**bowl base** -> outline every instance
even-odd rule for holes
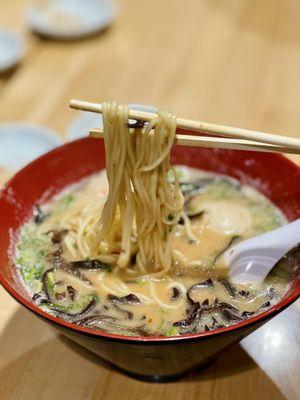
[[[217,357],[214,356],[190,369],[179,373],[168,375],[147,375],[131,372],[115,365],[110,363],[110,364],[116,371],[121,373],[126,376],[137,380],[152,383],[168,383],[178,381],[185,377],[185,376],[193,371],[200,370],[204,368],[213,362]]]

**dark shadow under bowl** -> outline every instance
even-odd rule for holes
[[[205,364],[220,351],[232,343],[240,340],[284,309],[300,296],[300,265],[291,286],[282,301],[262,314],[232,326],[198,334],[191,334],[178,337],[129,337],[111,334],[77,326],[48,314],[37,307],[26,292],[20,281],[11,257],[13,250],[13,238],[24,222],[32,215],[34,206],[45,202],[67,186],[105,167],[105,155],[103,141],[86,138],[62,146],[38,159],[19,172],[3,189],[0,194],[0,282],[4,287],[19,303],[67,336],[100,356],[121,370],[133,376],[149,380],[158,381],[176,378],[194,368]],[[172,152],[172,162],[232,176],[262,192],[282,210],[290,221],[300,217],[300,169],[281,155],[266,153],[242,152],[231,150],[210,149],[175,146]]]

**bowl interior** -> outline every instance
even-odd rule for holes
[[[21,226],[32,214],[35,205],[44,203],[68,185],[76,182],[83,178],[105,167],[105,153],[103,141],[99,139],[84,138],[67,144],[56,149],[39,158],[19,172],[1,191],[0,200],[0,281],[13,296],[36,312],[41,313],[32,302],[21,283],[11,258],[13,251],[13,239]],[[172,153],[172,164],[184,164],[184,165],[229,175],[240,180],[244,184],[249,184],[270,198],[284,213],[290,221],[300,217],[300,171],[298,167],[282,156],[276,154],[228,150],[174,146]],[[294,280],[292,285],[282,302],[275,306],[277,309],[284,306],[290,301],[294,300],[300,293],[300,280],[298,275]]]

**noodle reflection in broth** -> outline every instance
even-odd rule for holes
[[[264,283],[256,286],[234,285],[228,281],[220,256],[234,241],[248,238],[275,228],[285,223],[285,217],[270,201],[250,187],[241,185],[232,178],[183,167],[170,167],[170,152],[176,134],[176,118],[170,113],[161,111],[147,124],[129,123],[128,106],[115,103],[103,103],[104,138],[106,155],[106,171],[90,177],[67,189],[42,208],[37,208],[33,219],[22,228],[17,248],[16,261],[25,284],[37,304],[48,312],[81,326],[128,335],[175,335],[214,329],[233,324],[263,311],[280,300],[287,288],[295,253],[287,257]]]

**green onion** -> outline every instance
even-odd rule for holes
[[[179,332],[177,327],[173,326],[171,327],[166,331],[165,335],[168,336],[174,336],[178,335]]]
[[[173,221],[174,219],[174,215],[170,214],[169,214],[167,218],[169,221]]]

